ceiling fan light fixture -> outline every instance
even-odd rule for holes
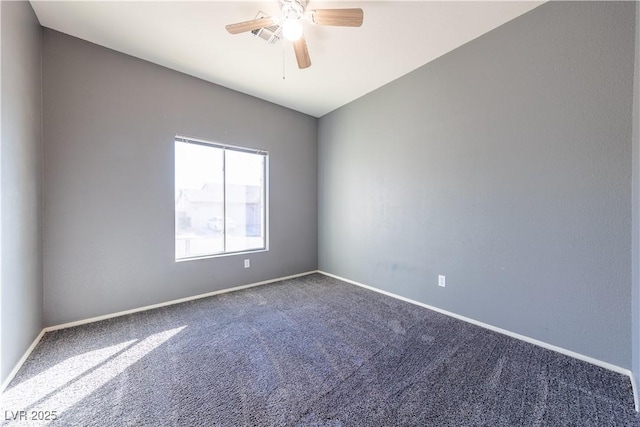
[[[281,26],[283,35],[286,39],[291,41],[295,41],[299,40],[303,33],[303,29],[302,24],[299,19],[291,19],[289,18],[284,20]]]
[[[359,8],[321,9],[306,11],[307,0],[278,0],[281,10],[280,16],[269,17],[259,12],[255,19],[231,24],[225,26],[226,30],[231,34],[250,32],[266,40],[270,45],[283,38],[291,41],[299,68],[304,69],[312,66],[305,38],[303,32],[302,18],[318,25],[325,26],[358,27],[362,25],[363,19],[363,10]]]

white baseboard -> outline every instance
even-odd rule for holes
[[[295,278],[317,273],[317,270],[301,273],[288,276],[225,289],[169,301],[118,312],[52,326],[43,329],[5,380],[0,387],[0,394],[5,390],[46,332],[58,330],[86,324],[139,312],[181,303],[225,293],[227,293],[249,288],[267,284]]]
[[[630,376],[632,386],[634,401],[635,408],[636,412],[640,412],[640,404],[637,387],[635,379],[635,376],[631,371]]]
[[[5,380],[0,386],[0,394],[2,393],[13,379],[19,370],[32,352],[45,334],[45,330],[42,330],[35,339],[13,369]]]
[[[630,370],[567,349],[516,333],[451,312],[386,291],[329,273],[319,270],[318,273],[370,290],[413,304],[429,309],[454,318],[479,326],[540,347],[583,361],[629,377],[632,385],[636,410],[639,411],[640,407],[638,400],[638,396],[634,376]]]
[[[284,277],[258,282],[220,290],[188,297],[172,300],[165,302],[141,307],[109,314],[52,326],[44,328],[44,332],[48,332],[63,329],[95,322],[135,313],[154,309],[190,301],[245,289],[281,281],[309,275],[318,272],[314,270]]]

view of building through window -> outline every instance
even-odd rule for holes
[[[267,153],[262,151],[237,147],[231,147],[177,137],[175,143],[175,238],[176,260],[239,252],[266,249],[266,173]]]

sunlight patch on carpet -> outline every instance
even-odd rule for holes
[[[69,358],[5,392],[0,399],[0,406],[3,414],[8,413],[12,415],[15,422],[10,425],[33,425],[32,415],[50,412],[55,409],[55,418],[41,421],[53,421],[68,409],[73,406],[116,377],[145,356],[183,330],[187,326],[183,326],[151,335],[142,340],[131,340]]]

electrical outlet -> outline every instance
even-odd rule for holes
[[[250,259],[245,259],[244,262],[244,268],[250,268]]]
[[[439,275],[438,278],[438,286],[443,287],[447,286],[446,285],[446,280],[444,275]]]

